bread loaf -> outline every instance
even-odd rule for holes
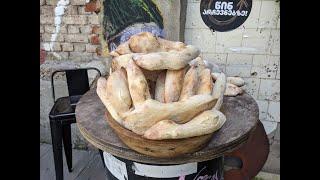
[[[165,102],[167,103],[171,102],[175,102],[179,100],[180,94],[182,89],[185,73],[186,69],[184,67],[183,69],[177,70],[167,70],[166,74],[165,85]]]
[[[135,109],[124,114],[123,123],[126,128],[138,134],[143,135],[145,131],[158,122],[162,120],[169,119],[177,123],[185,123],[192,119],[196,115],[206,110],[213,108],[216,103],[217,99],[214,98],[210,95],[195,95],[185,100],[176,102],[168,103],[161,103],[158,101],[151,99],[149,99],[137,106],[135,106]]]
[[[135,63],[133,60],[129,60],[128,64],[126,68],[128,80],[129,89],[130,93],[134,106],[136,106],[142,103],[146,100],[151,98],[151,97],[147,81],[141,70]]]
[[[163,70],[161,69],[177,70],[181,69],[187,66],[190,61],[195,58],[200,54],[200,51],[195,47],[191,45],[189,45],[180,51],[173,50],[168,52],[156,52],[145,54],[137,54],[133,56],[133,58],[139,66],[145,69],[150,70]]]
[[[197,94],[210,94],[212,93],[213,83],[210,70],[207,68],[206,68],[202,70],[199,75],[199,85],[197,91],[196,95]]]
[[[196,93],[198,86],[198,73],[195,66],[191,66],[191,67],[187,72],[185,75],[183,82],[182,90],[179,98],[180,102],[182,100],[184,100],[196,94]]]
[[[212,94],[213,97],[218,99],[218,100],[214,108],[214,109],[219,110],[221,107],[223,102],[223,98],[226,88],[226,77],[224,73],[219,73],[219,75],[215,75],[216,79],[213,87]]]
[[[220,111],[214,110],[207,110],[198,115],[188,122],[184,124],[178,124],[171,120],[163,120],[157,123],[150,128],[145,132],[143,136],[148,139],[156,140],[171,139],[178,139],[204,135],[212,133],[220,129],[225,122],[226,118]]]
[[[97,88],[96,90],[97,94],[102,102],[105,106],[111,115],[115,120],[116,121],[120,124],[122,124],[122,119],[118,113],[118,111],[114,108],[109,99],[109,97],[107,93],[107,81],[104,77],[100,77],[97,82]]]

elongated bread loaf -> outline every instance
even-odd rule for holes
[[[129,60],[128,64],[126,68],[128,81],[129,87],[129,89],[134,106],[136,106],[142,103],[146,100],[150,98],[152,98],[151,97],[147,81],[141,70],[135,63],[133,60]]]
[[[184,48],[185,48],[186,44],[182,43],[182,42],[166,40],[159,37],[155,37],[152,33],[148,32],[142,32],[131,36],[129,40],[119,45],[114,51],[110,52],[110,55],[115,57],[118,56],[131,53],[142,53],[161,52],[165,52],[173,50],[180,51]]]
[[[123,123],[126,128],[138,134],[143,135],[145,131],[158,122],[165,119],[170,119],[177,123],[186,123],[199,113],[209,109],[213,108],[217,100],[210,95],[195,95],[185,100],[171,103],[161,103],[158,101],[151,99],[146,100],[146,101],[138,106],[133,110],[124,114]]]
[[[141,53],[145,53],[156,52],[160,50],[160,44],[157,39],[152,33],[148,32],[143,32],[134,35],[130,37],[129,41],[129,45],[130,49],[132,52]]]
[[[120,56],[121,55],[116,52],[116,51],[112,51],[108,54],[114,57]]]
[[[195,66],[191,66],[191,67],[187,72],[185,75],[184,79],[181,93],[179,99],[179,101],[184,100],[196,94],[196,93],[198,86],[198,73]]]
[[[158,77],[156,82],[155,93],[155,100],[160,101],[158,102],[164,103],[165,101],[165,83],[166,75],[166,71],[164,71],[160,73]]]
[[[128,54],[132,53],[132,52],[129,46],[129,41],[128,41],[124,42],[125,43],[120,44],[114,52],[120,55]]]
[[[123,113],[128,111],[131,106],[132,103],[127,81],[124,72],[120,69],[110,74],[109,78],[107,80],[107,92],[108,98],[110,102],[120,115],[124,114]]]
[[[231,84],[235,85],[239,87],[243,86],[245,83],[245,81],[240,77],[227,77],[227,82]]]
[[[218,100],[214,108],[214,109],[219,110],[221,108],[223,101],[223,97],[226,90],[226,77],[224,73],[220,73],[214,77],[216,77],[216,79],[213,87],[212,94],[213,97],[218,99]]]
[[[150,128],[145,132],[143,136],[148,139],[156,140],[171,139],[177,139],[186,138],[203,135],[210,134],[220,129],[225,122],[226,118],[220,111],[214,110],[207,110],[198,115],[188,122],[184,124],[178,124],[171,120],[163,120],[157,123]]]
[[[111,102],[107,93],[107,81],[104,77],[100,77],[97,82],[97,88],[96,90],[97,94],[102,102],[105,106],[113,118],[120,124],[122,124],[122,120],[118,112],[115,108],[111,103]]]
[[[135,54],[127,54],[125,55],[118,56],[113,58],[112,63],[112,67],[113,71],[114,71],[123,67],[124,68],[126,68],[128,64],[129,60],[131,60],[133,55]]]
[[[160,45],[161,50],[164,51],[169,51],[174,50],[179,51],[183,49],[184,47],[185,49],[186,44],[185,44],[181,42],[176,41],[172,41],[161,38],[158,37],[157,39]]]
[[[185,48],[180,51],[173,50],[168,52],[156,52],[145,54],[137,54],[133,56],[133,58],[139,66],[145,69],[150,70],[158,70],[165,69],[174,70],[178,70],[183,68],[186,67],[189,62],[200,54],[200,51],[195,47],[191,45],[187,45]]]
[[[224,95],[227,96],[236,96],[243,93],[243,89],[242,89],[235,85],[230,83],[227,83],[226,85],[226,89]]]
[[[180,95],[183,84],[186,68],[182,68],[184,69],[176,70],[167,70],[166,74],[165,85],[165,102],[167,103],[171,102],[175,102],[179,100]]]
[[[211,73],[213,80],[214,81],[216,81],[218,77],[220,74],[221,73],[216,72],[212,72],[214,73]]]
[[[196,95],[197,94],[211,94],[212,92],[213,87],[213,83],[211,75],[210,69],[206,68],[202,70],[199,75],[199,85],[197,91]]]
[[[129,60],[131,60],[133,55],[135,55],[135,53],[131,53],[133,54],[127,54],[116,57],[113,58],[112,63],[112,70],[114,71],[123,67],[123,68],[127,67]],[[140,68],[145,76],[145,78],[152,81],[156,81],[157,77],[163,70],[159,70],[151,71],[141,68]]]
[[[229,83],[235,85],[239,87],[243,86],[245,83],[245,81],[240,77],[227,77],[227,83]],[[216,80],[218,75],[220,74],[218,73],[212,73],[212,76],[214,81]]]
[[[189,63],[190,66],[193,66],[197,67],[198,71],[199,72],[200,72],[207,67],[206,66],[206,65],[202,57],[200,56],[197,57],[191,61]]]

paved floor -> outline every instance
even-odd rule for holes
[[[66,163],[64,158],[64,180],[106,180],[105,170],[103,167],[102,161],[98,152],[93,150],[89,151],[77,150],[73,150],[73,172],[70,173],[68,172]],[[47,144],[40,144],[40,180],[55,180],[54,164],[53,159],[52,146]],[[274,151],[273,148],[279,148],[280,145],[274,144],[272,148],[272,153],[270,153],[269,158],[266,164],[264,172],[260,172],[255,179],[258,180],[279,180],[281,175],[278,175],[277,171],[281,171],[272,166],[278,166],[280,163],[276,161],[280,159],[279,151]],[[272,173],[267,172],[276,172],[276,174]]]
[[[270,152],[267,160],[262,170],[265,172],[273,173],[278,174],[280,174],[280,143],[274,140],[270,147]]]
[[[103,167],[102,161],[98,152],[99,151],[89,151],[77,150],[73,150],[73,172],[69,173],[67,167],[65,160],[63,165],[64,171],[64,180],[87,180],[91,179],[98,180],[106,180],[105,171]],[[40,180],[55,180],[54,162],[53,157],[52,146],[47,144],[40,144]]]

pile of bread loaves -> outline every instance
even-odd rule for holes
[[[188,138],[212,133],[220,129],[227,119],[219,110],[222,104],[224,95],[233,96],[240,94],[243,92],[240,86],[244,85],[244,81],[239,77],[227,77],[222,73],[212,72],[200,56],[200,52],[196,47],[179,42],[175,42],[156,37],[152,33],[144,32],[132,36],[128,41],[122,44],[114,51],[110,53],[113,57],[112,64],[112,72],[108,78],[100,77],[97,84],[97,93],[103,103],[113,118],[122,126],[145,138],[155,140]]]

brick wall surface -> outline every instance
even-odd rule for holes
[[[255,98],[258,104],[260,112],[260,119],[263,123],[267,132],[272,140],[280,140],[280,136],[276,135],[280,128],[280,37],[280,17],[279,2],[275,0],[253,0],[252,10],[248,18],[244,24],[237,29],[227,32],[211,32],[202,20],[199,12],[200,4],[200,0],[188,0],[185,34],[185,42],[192,44],[198,47],[202,50],[202,54],[205,59],[219,64],[228,76],[242,76],[246,82],[245,90]]]
[[[40,13],[40,48],[46,51],[46,60],[90,60],[99,59],[99,43],[96,42],[99,32],[99,16],[94,12],[99,10],[95,3],[98,3],[98,1],[87,3],[86,0],[40,0]],[[63,2],[65,6],[62,6]],[[57,27],[61,27],[58,30]]]

